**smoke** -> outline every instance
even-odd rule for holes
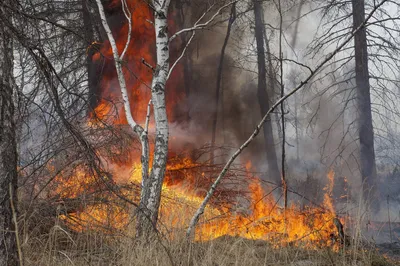
[[[173,152],[199,148],[211,142],[213,118],[217,114],[216,146],[229,147],[233,150],[238,147],[250,136],[261,117],[257,99],[256,60],[252,27],[252,18],[234,24],[232,34],[225,54],[221,84],[220,102],[216,103],[217,76],[222,45],[226,36],[228,9],[220,15],[219,20],[212,28],[197,32],[185,55],[175,69],[167,85],[167,106],[170,123],[171,148]],[[305,196],[320,202],[322,193],[321,189],[326,185],[326,174],[332,168],[336,174],[335,197],[339,206],[344,192],[348,203],[358,202],[361,185],[356,125],[356,114],[353,99],[354,81],[351,77],[351,64],[337,72],[337,66],[333,64],[321,73],[294,98],[289,99],[285,106],[286,112],[287,139],[285,144],[287,148],[286,161],[289,186]],[[284,43],[284,57],[307,64],[311,69],[329,49],[314,57],[307,52],[317,31],[319,15],[311,14],[299,21],[296,48]],[[172,12],[170,32],[193,25],[208,6],[199,0],[183,6],[183,13],[176,6]],[[268,177],[265,155],[264,141],[261,134],[244,152],[240,159],[243,164],[250,160],[255,170]],[[292,63],[284,63],[284,84],[287,92],[299,84],[308,74],[308,70]],[[284,19],[285,38],[293,38],[297,13],[297,6],[292,6]],[[279,46],[277,32],[268,28],[267,33],[275,72],[277,72]],[[171,59],[176,60],[190,36],[189,33],[173,41],[171,49]],[[136,49],[129,59],[137,62],[145,55],[149,63],[154,62],[153,48],[150,44],[147,51]],[[278,121],[280,115],[277,110],[272,116],[277,154],[280,159],[281,145]],[[267,24],[277,27],[277,13],[275,8],[266,8],[265,20]],[[139,43],[134,47],[145,46],[153,42],[149,34],[140,33],[134,41]],[[110,21],[114,28],[121,27],[122,13],[114,12]],[[140,63],[133,66],[133,72],[144,73],[148,79],[149,70]],[[133,85],[141,82],[133,77],[130,81],[133,88],[142,92],[147,89],[142,86]],[[116,75],[113,80],[108,86],[117,94]],[[135,92],[132,96],[135,107],[141,101]],[[304,6],[302,13],[310,11],[311,6]],[[144,117],[143,110],[139,110],[136,115]],[[272,100],[277,98],[274,92],[270,92]],[[381,185],[380,190],[387,190],[387,186]],[[293,196],[293,200],[298,200],[298,196]],[[143,81],[150,85],[149,79]],[[346,57],[345,53],[338,57]],[[228,158],[220,158],[221,162]]]

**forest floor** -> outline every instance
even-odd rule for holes
[[[400,265],[400,243],[384,244],[379,246],[365,245],[360,242],[355,246],[346,246],[336,251],[329,247],[322,248],[282,247],[272,247],[267,241],[252,240],[236,237],[223,237],[207,242],[195,242],[158,240],[148,244],[140,244],[125,237],[107,236],[97,233],[73,234],[55,226],[46,238],[25,238],[26,242],[22,245],[25,265],[42,265],[46,266],[55,265],[65,266],[70,265],[96,265],[100,266],[119,265],[123,266],[127,265],[150,266],[154,265],[167,266],[172,265],[215,266],[242,265],[246,266],[261,265],[305,266],[322,265],[383,266],[395,266]]]

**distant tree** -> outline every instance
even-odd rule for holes
[[[354,35],[355,67],[355,77],[356,81],[358,122],[358,129],[360,148],[361,174],[364,190],[364,196],[365,198],[377,196],[370,190],[376,191],[377,174],[375,158],[374,139],[374,135],[372,119],[370,86],[369,79],[370,75],[368,65],[368,53],[366,29],[364,26]],[[365,19],[365,0],[352,0],[353,28],[356,29],[361,25]]]
[[[268,95],[267,84],[267,78],[266,55],[264,40],[265,30],[265,26],[263,22],[264,13],[262,3],[261,1],[255,0],[253,2],[254,8],[255,30],[255,35],[257,52],[258,78],[257,94],[260,111],[262,118],[270,108],[271,97]],[[268,117],[263,128],[263,133],[265,144],[265,151],[267,160],[269,178],[279,184],[280,176],[280,172],[279,170],[273,131],[271,118]],[[270,94],[273,90],[269,90]]]
[[[345,123],[345,135],[342,139],[348,138],[353,143],[357,144],[358,148],[351,152],[351,156],[357,159],[359,169],[354,169],[359,173],[362,182],[365,201],[376,206],[370,206],[376,208],[379,201],[373,200],[378,197],[377,190],[378,184],[376,160],[383,157],[389,151],[384,146],[394,147],[398,145],[397,139],[391,137],[398,125],[399,113],[398,105],[395,100],[398,96],[398,87],[399,79],[398,70],[400,66],[400,50],[398,13],[399,3],[390,1],[355,0],[346,2],[340,1],[321,1],[317,8],[323,11],[319,32],[309,47],[310,54],[314,56],[335,48],[338,42],[346,38],[350,32],[360,26],[366,15],[371,10],[376,10],[371,20],[355,34],[354,41],[345,48],[324,70],[324,74],[319,76],[315,81],[327,83],[325,87],[318,89],[317,83],[312,85],[319,91],[313,96],[316,100],[325,93],[331,98],[338,97],[342,104],[337,108],[342,108],[341,114],[347,119]],[[342,154],[346,147],[342,140],[337,152]],[[332,124],[327,132],[334,128]],[[339,153],[336,158],[343,157]],[[347,162],[352,158],[346,158]]]

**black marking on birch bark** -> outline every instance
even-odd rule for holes
[[[165,144],[164,137],[164,135],[160,133],[156,136],[156,143],[158,141],[162,143],[160,144]]]
[[[142,131],[140,133],[140,138],[142,142],[145,142],[146,140],[147,134],[144,134],[144,131],[142,127],[141,129]]]
[[[144,131],[142,127],[140,125],[136,125],[134,128],[134,131],[140,135],[142,135],[143,131]]]
[[[162,83],[161,82],[157,82],[154,87],[154,92],[157,92],[155,93],[162,91],[164,91],[164,87]]]
[[[160,26],[160,28],[158,32],[158,36],[159,38],[163,38],[167,37],[168,30],[168,26],[167,25],[165,26]]]
[[[142,155],[141,158],[141,162],[143,166],[147,161],[147,158],[146,157]]]
[[[156,14],[157,18],[160,19],[166,19],[166,15],[165,15],[164,11],[157,11]]]
[[[159,65],[158,64],[154,70],[154,76],[157,77],[158,77],[161,70],[161,66]]]

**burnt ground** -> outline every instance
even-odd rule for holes
[[[400,242],[394,242],[392,243],[386,243],[378,244],[377,246],[380,253],[387,256],[393,260],[400,261]]]
[[[395,260],[400,261],[400,222],[391,223],[385,222],[372,222],[368,234],[367,232],[368,238],[376,244],[376,246],[380,253],[385,255]]]

